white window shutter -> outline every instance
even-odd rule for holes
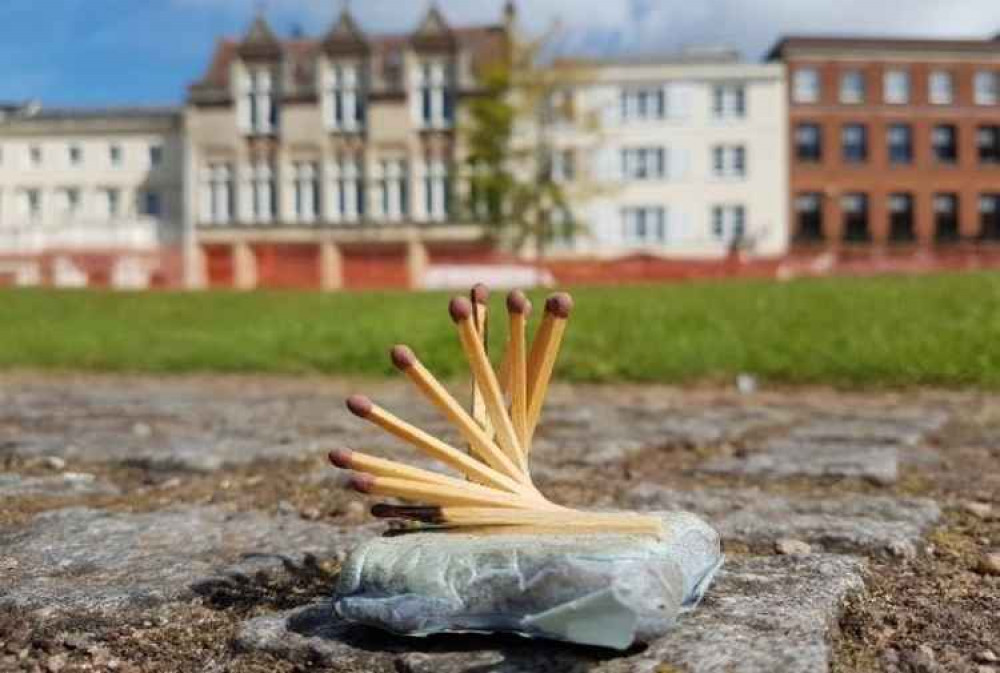
[[[669,148],[667,152],[668,175],[671,180],[681,180],[685,178],[689,169],[689,151],[682,148]]]
[[[693,92],[691,85],[686,83],[673,83],[665,87],[667,99],[667,103],[668,117],[672,119],[684,119],[688,117],[690,113],[691,103]]]

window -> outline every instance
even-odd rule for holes
[[[43,152],[41,146],[38,145],[34,145],[29,148],[29,158],[30,164],[34,167],[40,167],[43,161]]]
[[[848,70],[841,73],[839,98],[841,103],[848,104],[858,104],[865,102],[865,83],[863,71],[857,70]]]
[[[797,223],[795,235],[796,242],[803,243],[815,243],[823,240],[822,197],[820,193],[801,193],[795,200],[795,208]]]
[[[250,189],[252,220],[259,223],[264,223],[272,221],[277,213],[277,189],[275,172],[270,162],[265,160],[259,160],[251,166],[250,177]]]
[[[822,138],[821,129],[818,124],[808,123],[804,123],[796,125],[794,137],[796,157],[799,162],[819,162],[822,158]]]
[[[977,128],[977,144],[979,161],[982,163],[1000,163],[1000,125],[984,125]]]
[[[951,193],[934,194],[933,205],[935,233],[935,240],[939,243],[953,243],[958,241],[960,237],[958,213],[959,209],[959,202],[957,194]]]
[[[653,87],[635,87],[623,90],[620,95],[621,117],[623,121],[642,121],[661,120],[667,118],[667,107],[666,94],[662,86]]]
[[[954,79],[952,73],[940,70],[935,70],[930,73],[928,82],[929,96],[929,103],[939,105],[950,104],[954,102]]]
[[[158,144],[153,144],[149,146],[149,160],[150,166],[155,167],[161,166],[163,162],[164,150],[162,145]]]
[[[956,126],[948,124],[941,124],[934,127],[932,131],[932,147],[934,155],[937,161],[943,163],[956,163],[958,158],[957,139],[957,130]]]
[[[890,163],[895,164],[911,164],[913,157],[912,130],[911,124],[899,123],[889,124],[887,132],[888,153]]]
[[[121,146],[117,144],[112,144],[109,148],[109,158],[111,166],[116,167],[120,167],[123,162],[123,151]]]
[[[78,145],[71,145],[68,149],[69,164],[72,166],[78,166],[82,163],[83,155],[82,148]]]
[[[320,193],[318,165],[312,162],[296,162],[293,167],[294,213],[297,221],[308,223],[315,221],[320,211]]]
[[[96,208],[98,217],[108,219],[114,219],[121,216],[121,193],[119,189],[115,188],[100,189],[97,193],[97,203]]]
[[[843,215],[843,225],[844,239],[851,242],[865,242],[870,241],[870,236],[868,218],[868,198],[866,194],[860,193],[848,193],[841,198],[841,207]]]
[[[888,201],[890,222],[889,241],[895,243],[905,243],[915,241],[913,199],[912,195],[905,193],[889,194]]]
[[[450,195],[448,167],[442,159],[432,159],[426,163],[423,184],[425,212],[427,220],[441,222],[446,221],[450,208]]]
[[[424,62],[419,68],[417,88],[419,107],[418,119],[424,128],[450,128],[454,122],[453,87],[453,70],[451,65],[444,61],[437,60]]]
[[[625,243],[631,245],[638,245],[661,244],[666,242],[667,238],[665,209],[661,207],[631,207],[622,209],[622,238]]]
[[[744,239],[746,232],[746,211],[744,205],[714,205],[711,212],[711,220],[712,234],[715,239],[730,245],[737,244]]]
[[[545,158],[546,164],[544,168],[544,172],[547,178],[557,183],[565,183],[573,180],[575,175],[575,155],[573,150],[565,149],[549,151]]]
[[[729,178],[743,178],[746,174],[746,149],[741,145],[720,145],[712,148],[712,173],[714,177]]]
[[[201,215],[204,222],[215,224],[221,224],[228,223],[232,216],[234,195],[232,170],[229,163],[211,163],[206,168],[203,175]]]
[[[746,94],[744,85],[736,83],[718,84],[713,87],[712,96],[712,114],[715,119],[743,119],[746,115]]]
[[[640,147],[638,148],[625,148],[621,150],[622,162],[622,172],[625,179],[638,180],[645,180],[662,179],[666,176],[665,155],[665,149],[661,147]]]
[[[868,154],[867,129],[864,124],[847,124],[842,127],[841,135],[842,147],[842,157],[845,162],[863,162],[867,161]]]
[[[978,105],[994,105],[1000,102],[1000,72],[984,71],[977,71],[974,76],[974,102]]]
[[[337,222],[356,222],[364,212],[364,202],[363,173],[356,157],[352,156],[341,156],[329,165],[328,170],[330,186],[330,201],[328,209],[328,215],[331,220]]]
[[[73,217],[79,213],[80,201],[80,193],[79,188],[61,188],[56,190],[55,199],[55,206],[57,215],[64,217]]]
[[[883,79],[884,85],[883,99],[885,103],[892,104],[905,104],[909,102],[910,98],[910,76],[908,70],[896,69],[890,69],[885,71]]]
[[[248,70],[241,82],[242,89],[239,95],[237,106],[238,122],[242,131],[251,134],[269,134],[275,131],[278,121],[278,109],[276,104],[275,75],[269,67],[256,67]]]
[[[162,205],[160,193],[155,191],[143,191],[141,198],[140,209],[142,214],[149,217],[160,217],[162,213]]]
[[[41,190],[34,188],[20,190],[17,197],[19,214],[24,217],[32,221],[40,219],[42,212]]]
[[[1000,240],[1000,193],[995,193],[991,194],[981,194],[978,203],[980,218],[980,237],[985,240]]]
[[[386,221],[399,221],[408,213],[407,167],[405,160],[400,159],[380,160],[376,166],[375,185],[375,203],[377,216]]]
[[[364,80],[359,64],[335,64],[330,71],[325,94],[328,108],[328,128],[340,131],[355,131],[364,128],[365,110]]]
[[[820,83],[818,70],[814,68],[809,67],[796,69],[793,76],[793,101],[797,103],[814,103],[819,102],[820,96]]]

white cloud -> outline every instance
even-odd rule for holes
[[[599,53],[644,52],[668,52],[689,44],[727,45],[742,49],[749,58],[757,57],[783,33],[866,34],[984,37],[1000,32],[1000,2],[988,0],[767,0],[520,0],[517,4],[522,22],[533,31],[543,30],[558,20],[563,27],[564,42],[573,48]],[[430,4],[428,0],[368,0],[352,2],[352,9],[365,29],[372,32],[398,32],[412,29]],[[299,22],[308,33],[321,34],[341,6],[336,0],[270,0],[264,7],[281,29]],[[498,21],[503,0],[438,0],[438,4],[453,23],[482,23]],[[195,11],[200,7],[213,6],[248,20],[259,0],[171,0],[175,6]]]

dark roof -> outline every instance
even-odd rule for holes
[[[292,74],[293,85],[306,89],[312,85],[311,75],[314,71],[315,61],[322,51],[328,49],[331,37],[338,41],[356,37],[361,39],[379,72],[391,88],[402,86],[400,69],[404,50],[410,49],[451,47],[469,51],[473,69],[477,69],[502,57],[506,44],[505,29],[501,24],[494,25],[453,28],[447,25],[439,12],[432,8],[416,33],[365,36],[349,17],[342,15],[323,39],[298,39],[278,41],[279,56]],[[218,42],[208,69],[202,78],[191,85],[190,92],[200,100],[224,100],[228,95],[230,66],[235,59],[244,55],[246,40],[223,39]],[[343,46],[347,42],[334,42]]]
[[[281,57],[281,45],[280,41],[263,16],[258,13],[238,47],[240,57],[248,59],[264,59]]]
[[[983,53],[1000,53],[1000,39],[962,39],[859,36],[842,36],[822,35],[808,36],[783,36],[768,52],[766,56],[768,60],[779,60],[790,50],[832,50],[896,51],[905,50],[921,52],[936,51]]]
[[[334,24],[323,39],[323,47],[326,52],[334,55],[343,54],[364,54],[368,52],[369,46],[366,37],[355,21],[352,14],[345,8]]]

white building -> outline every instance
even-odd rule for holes
[[[555,255],[614,258],[638,254],[684,260],[721,259],[737,247],[749,257],[775,257],[786,252],[788,237],[788,189],[787,114],[784,75],[781,65],[742,63],[734,53],[714,51],[687,52],[674,61],[640,62],[600,62],[584,65],[578,79],[585,82],[559,95],[542,136],[550,144],[554,177],[566,181],[566,191],[581,229],[572,240],[555,246]],[[572,110],[573,124],[560,120],[559,110]]]
[[[33,104],[19,107],[6,106],[0,120],[0,285],[108,286],[123,288],[142,288],[171,282],[179,269],[178,241],[183,216],[181,115],[178,110],[154,108],[47,109]]]

